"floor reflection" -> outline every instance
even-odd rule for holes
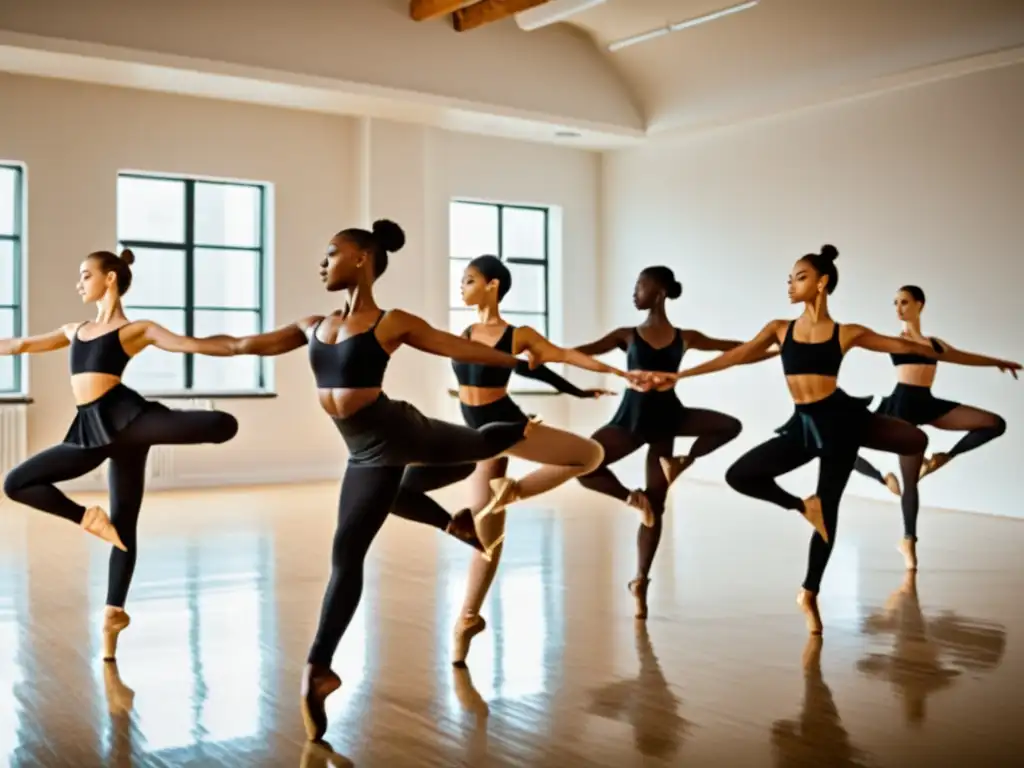
[[[1006,628],[998,625],[965,618],[946,610],[933,619],[926,619],[921,611],[916,572],[907,572],[900,586],[890,596],[883,609],[872,613],[863,621],[862,631],[869,636],[894,636],[894,643],[891,653],[869,653],[857,663],[857,668],[867,676],[892,683],[901,701],[905,720],[910,725],[923,725],[927,714],[927,700],[930,695],[947,688],[965,671],[979,672],[995,669],[1003,659],[1006,643]]]

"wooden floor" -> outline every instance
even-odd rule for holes
[[[451,628],[462,598],[469,550],[440,534],[396,519],[388,522],[371,555],[362,606],[334,661],[345,685],[330,701],[330,741],[337,754],[306,748],[297,703],[298,683],[327,574],[337,486],[315,485],[150,495],[143,513],[142,548],[116,668],[99,661],[99,618],[105,596],[106,550],[71,526],[4,501],[0,525],[0,757],[23,766],[176,765],[257,766],[637,766],[1011,766],[1024,755],[1024,523],[988,517],[926,511],[921,522],[921,572],[914,584],[906,581],[895,546],[901,532],[897,506],[849,499],[844,505],[837,547],[823,586],[824,647],[810,645],[793,599],[802,577],[809,529],[798,517],[711,486],[680,482],[653,576],[650,620],[636,624],[625,584],[633,573],[635,521],[633,514],[575,489],[539,507],[513,510],[503,566],[484,612],[490,627],[474,641],[467,672],[449,665]]]

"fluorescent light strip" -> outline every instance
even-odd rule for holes
[[[670,33],[693,27],[735,13],[752,8],[759,4],[759,0],[750,0],[750,1],[726,8],[695,18],[675,23],[611,43],[608,47],[609,52],[614,52],[630,46],[666,35]]]
[[[515,14],[515,19],[519,27],[525,31],[530,31],[561,22],[575,15],[606,2],[606,0],[551,0],[545,3]]]

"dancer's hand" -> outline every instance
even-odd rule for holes
[[[583,389],[583,391],[587,398],[596,399],[605,396],[611,396],[617,394],[610,390],[599,388]]]
[[[1021,370],[1021,364],[1010,361],[1001,361],[1001,363],[997,366],[1000,371],[1005,373],[1009,373],[1015,380],[1018,379],[1018,371]]]

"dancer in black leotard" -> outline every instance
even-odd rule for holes
[[[92,253],[81,263],[78,290],[84,302],[97,304],[96,321],[70,324],[45,335],[0,341],[0,354],[23,354],[49,352],[70,346],[71,387],[77,404],[77,414],[63,442],[36,455],[11,470],[4,480],[4,494],[16,501],[70,521],[113,545],[109,566],[107,597],[103,629],[103,659],[114,659],[118,634],[131,622],[124,608],[137,557],[137,524],[144,491],[145,469],[149,449],[154,445],[224,443],[237,434],[236,418],[224,412],[173,410],[146,399],[120,382],[128,361],[150,345],[168,351],[222,355],[231,352],[221,336],[202,340],[179,336],[150,321],[128,322],[120,301],[131,285],[133,254],[127,249],[119,256],[106,251]],[[110,518],[101,507],[86,508],[70,499],[54,484],[87,475],[105,461],[109,460]]]
[[[364,560],[371,544],[397,499],[406,467],[416,464],[468,464],[500,456],[528,434],[533,424],[523,421],[492,423],[478,430],[426,417],[408,403],[390,400],[382,391],[383,376],[392,354],[404,344],[432,353],[469,362],[512,368],[520,362],[512,355],[436,329],[417,317],[400,310],[380,310],[373,297],[373,285],[388,266],[388,255],[403,247],[406,236],[397,224],[384,220],[375,223],[372,230],[344,229],[331,240],[320,270],[328,291],[348,291],[349,301],[344,313],[308,317],[270,333],[230,341],[234,354],[279,355],[307,345],[322,408],[332,417],[349,450],[349,460],[342,483],[337,526],[332,549],[332,572],[325,594],[317,633],[309,652],[302,682],[301,709],[309,740],[320,740],[327,729],[325,699],[342,684],[329,665],[361,598]],[[526,349],[534,365],[552,360],[558,349],[550,345]]]
[[[640,525],[637,537],[637,575],[627,586],[636,600],[636,618],[646,618],[649,575],[660,540],[667,492],[674,479],[694,461],[715,451],[738,436],[742,426],[737,419],[716,411],[683,406],[674,390],[674,381],[670,380],[657,386],[634,386],[625,391],[619,408],[610,422],[591,436],[604,447],[605,459],[597,470],[578,479],[584,487],[613,497],[650,515],[651,525]],[[598,355],[617,349],[626,351],[629,371],[676,373],[686,349],[722,351],[736,347],[741,342],[710,338],[697,331],[678,329],[667,319],[664,301],[681,296],[682,287],[668,267],[647,267],[640,274],[635,285],[633,299],[635,308],[648,311],[648,318],[637,328],[622,327],[595,342],[576,347],[577,351],[590,355]],[[648,448],[646,463],[646,490],[626,488],[610,469],[610,465],[628,456],[645,444]],[[676,437],[697,437],[687,457],[673,457],[673,445]],[[761,358],[775,354],[767,351]]]
[[[948,453],[935,453],[925,462],[922,457],[907,457],[900,461],[904,486],[901,494],[899,482],[892,472],[884,476],[863,457],[858,457],[855,466],[857,471],[887,486],[893,493],[900,495],[904,526],[904,537],[899,547],[908,569],[915,570],[918,564],[916,551],[918,514],[919,510],[918,481],[956,456],[977,448],[1002,435],[1006,428],[1005,420],[994,413],[934,397],[931,391],[937,368],[935,359],[915,354],[892,354],[898,382],[893,392],[882,400],[877,413],[901,419],[917,426],[926,425],[946,430],[969,431]],[[908,285],[900,288],[895,299],[896,312],[903,324],[901,338],[928,346],[936,352],[944,353],[943,360],[963,365],[993,367],[1015,376],[1019,365],[1012,362],[956,350],[946,342],[923,336],[919,317],[925,305],[925,294],[919,286]]]
[[[883,336],[859,325],[841,325],[829,316],[827,297],[837,287],[836,248],[827,244],[820,254],[810,254],[797,261],[789,277],[789,296],[792,303],[804,303],[804,311],[796,321],[775,320],[767,324],[754,339],[703,364],[677,374],[675,379],[710,373],[752,360],[775,343],[781,344],[782,367],[796,408],[792,418],[778,430],[778,436],[746,453],[727,471],[726,480],[738,492],[802,513],[815,528],[810,547],[806,577],[798,597],[812,635],[823,632],[816,598],[835,540],[839,503],[860,446],[908,456],[922,456],[928,439],[920,429],[898,419],[871,413],[867,408],[870,398],[852,398],[837,386],[838,371],[846,351],[855,347],[883,353],[915,353],[945,359],[940,353],[908,340]],[[821,458],[816,494],[805,501],[781,489],[775,479],[805,464],[815,457]]]

